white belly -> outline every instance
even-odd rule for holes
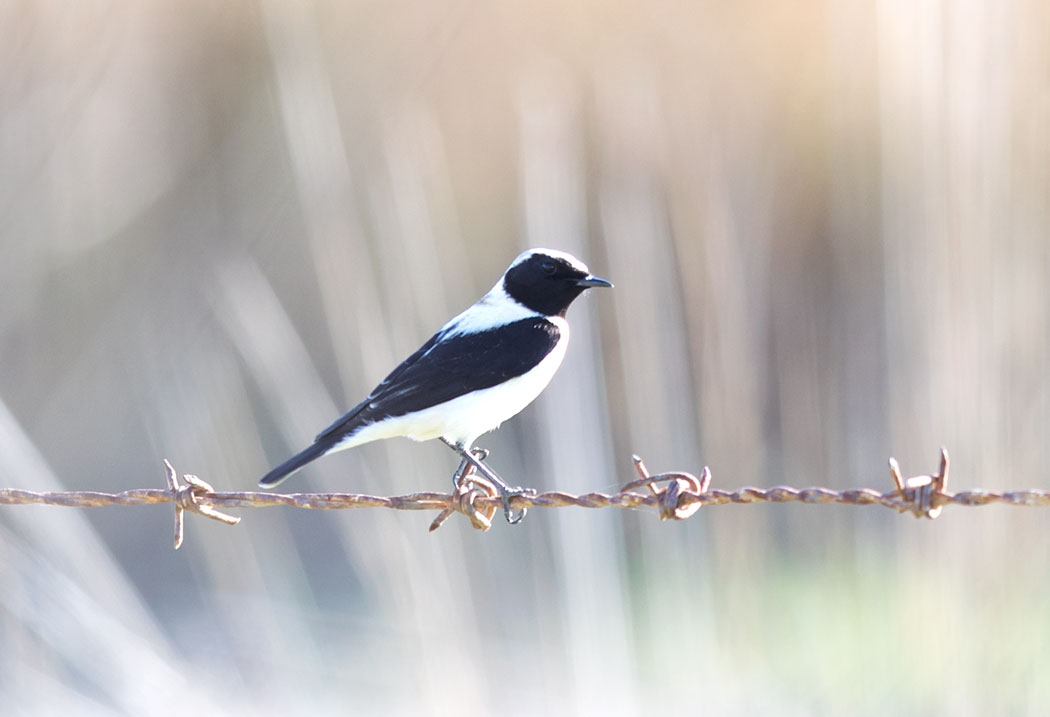
[[[520,412],[544,390],[563,361],[569,337],[568,323],[560,317],[550,317],[549,320],[559,326],[560,340],[545,358],[531,371],[492,387],[472,392],[435,406],[401,416],[385,419],[361,428],[335,447],[332,451],[341,450],[376,440],[402,436],[421,441],[443,437],[451,442],[471,445],[477,437],[496,428],[504,421]]]

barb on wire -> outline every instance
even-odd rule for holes
[[[491,522],[496,510],[495,504],[480,508],[477,504],[478,498],[486,497],[492,499],[499,497],[498,487],[488,478],[477,472],[477,467],[465,458],[463,458],[455,475],[455,489],[450,497],[450,504],[434,519],[429,528],[430,533],[436,530],[455,512],[460,512],[467,516],[475,529],[486,531],[491,527]],[[487,451],[483,451],[482,460],[487,456]]]
[[[711,471],[705,467],[699,478],[681,471],[650,475],[640,457],[633,456],[639,478],[624,485],[616,494],[595,492],[577,495],[556,491],[511,497],[511,509],[577,507],[592,508],[656,508],[661,518],[680,520],[690,517],[703,505],[799,502],[813,504],[879,505],[931,519],[938,517],[944,505],[979,506],[996,503],[1050,508],[1050,490],[946,492],[949,462],[947,450],[942,448],[940,469],[936,475],[903,478],[896,460],[889,459],[894,489],[884,494],[869,488],[837,490],[822,487],[796,488],[781,485],[769,488],[743,487],[731,492],[711,488]],[[424,493],[387,497],[342,493],[308,493],[220,492],[194,475],[185,475],[181,485],[171,464],[165,460],[168,489],[136,489],[113,494],[93,491],[36,492],[16,489],[0,489],[0,505],[42,504],[75,507],[130,506],[173,503],[175,507],[175,549],[182,544],[186,509],[232,526],[241,519],[221,512],[215,508],[256,508],[281,506],[325,510],[378,507],[399,510],[434,510],[440,512],[429,528],[434,531],[456,512],[466,515],[476,529],[488,530],[496,510],[504,506],[498,490],[476,472],[462,468],[464,473],[454,494]],[[636,490],[648,487],[648,495]]]
[[[184,511],[189,510],[228,525],[235,525],[239,523],[241,518],[228,515],[218,511],[207,505],[199,502],[199,498],[215,492],[212,486],[195,475],[188,474],[184,475],[185,485],[180,485],[175,470],[169,461],[165,458],[166,479],[175,504],[174,519],[174,549],[179,549],[182,545],[184,533]]]
[[[889,460],[890,472],[896,486],[898,495],[909,504],[905,507],[899,508],[900,512],[908,509],[917,517],[938,518],[944,505],[936,501],[935,496],[945,494],[948,480],[949,460],[947,449],[942,446],[940,467],[937,474],[916,476],[906,480],[902,476],[898,462],[892,456]]]

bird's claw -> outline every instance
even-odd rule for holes
[[[532,497],[537,494],[534,489],[510,486],[484,462],[490,452],[484,448],[468,447],[462,443],[454,443],[442,436],[441,441],[461,455],[461,462],[453,477],[454,485],[458,488],[462,481],[469,480],[471,476],[478,475],[491,483],[500,493],[504,510],[504,514],[508,524],[514,525],[520,523],[527,513],[527,508],[523,507],[516,512],[511,506],[512,499],[517,496]]]
[[[505,518],[509,525],[514,525],[520,523],[527,514],[527,508],[523,507],[516,514],[511,505],[511,499],[517,496],[532,497],[537,496],[537,491],[531,488],[515,487],[510,487],[504,486],[500,488],[500,492],[503,504]]]

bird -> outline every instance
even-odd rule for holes
[[[466,476],[468,464],[493,481],[500,491],[507,520],[513,524],[524,517],[524,510],[512,518],[509,498],[531,491],[511,487],[483,462],[488,452],[474,447],[475,441],[524,409],[546,388],[564,359],[571,330],[565,316],[570,305],[588,288],[614,286],[607,280],[594,276],[583,262],[564,251],[536,247],[518,255],[497,283],[477,302],[447,322],[432,337],[394,369],[363,400],[318,434],[309,446],[271,470],[258,483],[266,488],[275,486],[321,456],[378,440],[402,436],[418,441],[439,439],[463,458],[454,481]]]

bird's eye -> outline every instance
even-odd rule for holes
[[[552,262],[545,262],[540,266],[545,274],[550,275],[554,274],[556,270],[556,265]]]

